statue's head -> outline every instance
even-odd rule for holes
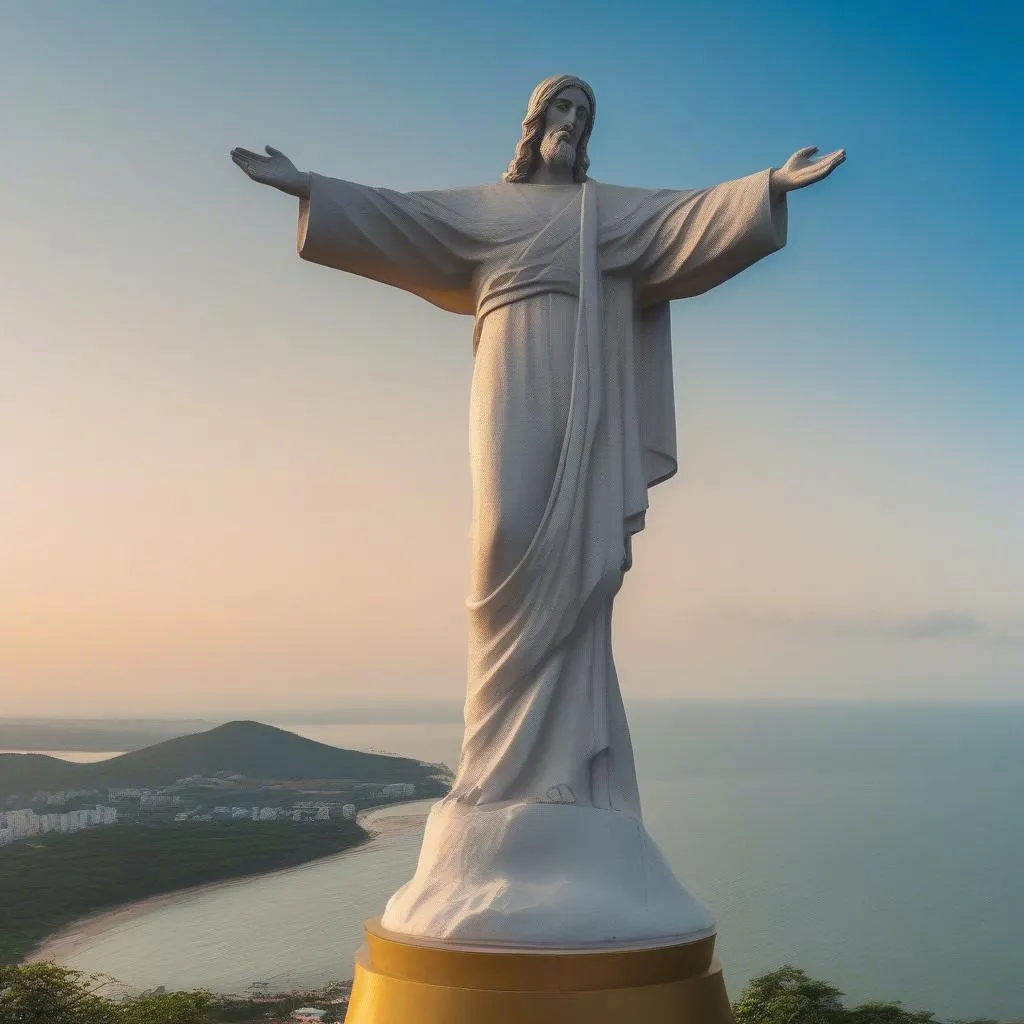
[[[571,165],[573,181],[580,182],[586,181],[589,162],[587,147],[593,125],[596,108],[593,90],[586,82],[574,76],[559,75],[547,78],[538,84],[531,95],[515,156],[501,179],[510,183],[527,183],[540,163]]]

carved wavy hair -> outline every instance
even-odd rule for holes
[[[590,85],[575,76],[557,75],[545,79],[536,86],[531,95],[523,122],[521,136],[513,159],[502,176],[502,181],[510,183],[526,183],[538,165],[547,109],[554,98],[565,88],[576,87],[586,94],[590,107],[590,114],[585,123],[576,151],[576,157],[573,168],[573,180],[580,183],[586,180],[590,161],[586,151],[595,117],[596,107],[594,93]]]

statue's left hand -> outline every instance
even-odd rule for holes
[[[301,198],[309,198],[309,174],[299,171],[288,157],[280,151],[268,145],[266,148],[267,156],[239,147],[231,151],[232,161],[244,171],[252,180],[269,185],[291,195]]]
[[[846,159],[846,152],[842,148],[815,160],[810,158],[817,152],[817,146],[809,146],[799,150],[790,157],[781,168],[773,169],[770,174],[771,190],[775,198],[787,192],[807,186],[825,178]]]

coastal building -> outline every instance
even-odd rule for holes
[[[341,810],[343,819],[350,820],[354,820],[356,817],[356,806],[352,803],[347,803],[343,805]]]
[[[322,1009],[308,1007],[304,1007],[293,1010],[291,1014],[291,1018],[296,1021],[313,1022],[318,1022],[322,1021],[327,1011]]]
[[[0,828],[8,838],[0,846],[41,834],[56,833],[73,833],[93,826],[117,823],[117,809],[111,806],[98,804],[91,808],[84,808],[68,812],[36,814],[32,809],[22,809],[6,812],[0,812]]]
[[[0,823],[12,829],[12,840],[14,841],[38,834],[39,829],[38,818],[30,808],[4,812],[0,818]]]
[[[142,795],[142,790],[137,788],[115,788],[107,790],[107,800],[131,800],[140,799]]]
[[[406,799],[415,796],[415,786],[411,783],[394,783],[382,787],[381,794],[385,799]]]
[[[174,801],[171,793],[161,792],[153,792],[146,790],[140,795],[140,810],[147,811],[154,811],[168,809],[173,805]]]
[[[343,815],[345,807],[351,805],[345,801],[295,801],[292,806],[298,808],[318,811],[322,809],[326,808],[331,815]]]

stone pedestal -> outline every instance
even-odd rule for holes
[[[384,930],[376,918],[366,923],[366,943],[357,953],[353,992],[345,1024],[617,1024],[733,1024],[720,962],[713,956],[714,935],[690,942],[644,947],[603,947],[591,950],[523,949],[431,943]]]

